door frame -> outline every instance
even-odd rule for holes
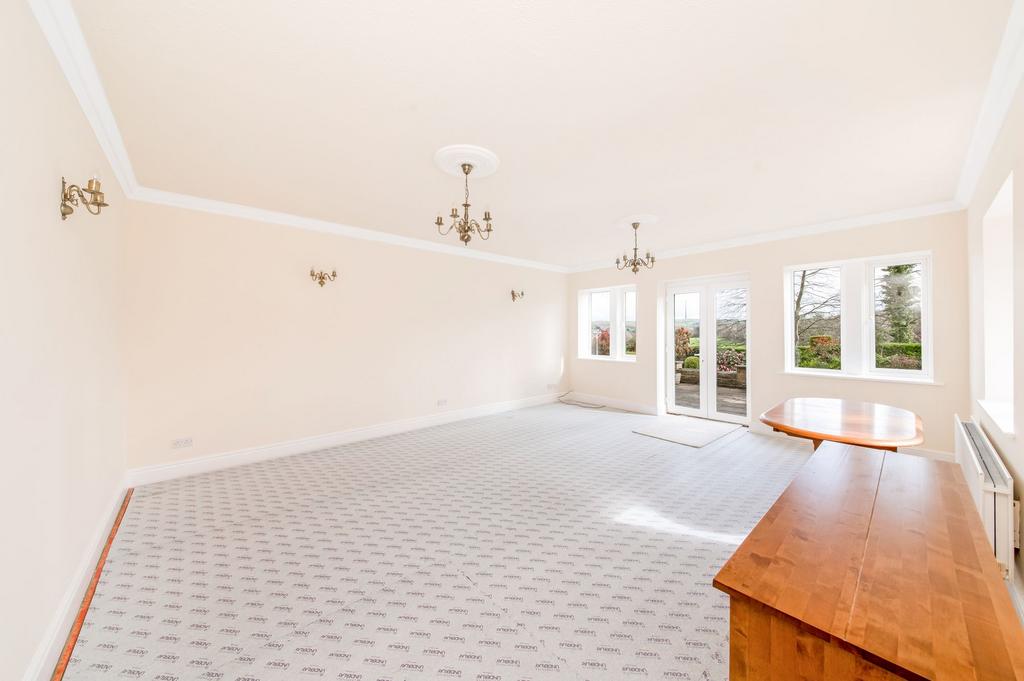
[[[744,274],[702,277],[667,282],[664,289],[663,336],[665,344],[664,365],[665,392],[662,397],[665,413],[691,416],[746,425],[750,424],[751,368],[751,289],[749,276]],[[716,367],[717,337],[717,321],[716,316],[717,294],[721,289],[744,288],[747,292],[747,303],[745,333],[747,378],[746,383],[746,415],[740,416],[717,411],[717,372],[712,369]],[[700,408],[679,407],[675,404],[674,307],[674,295],[678,293],[695,293],[700,294],[700,381],[699,386]]]

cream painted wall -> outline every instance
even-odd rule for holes
[[[126,348],[129,468],[159,464],[452,410],[552,393],[568,385],[564,366],[566,275],[451,256],[173,208],[132,203],[123,266],[123,320]],[[310,267],[338,271],[338,279],[320,289],[308,276]],[[193,448],[171,450],[172,439],[193,437]],[[513,304],[509,292],[524,289],[526,298]],[[475,242],[468,248],[487,248]]]
[[[991,153],[967,212],[969,241],[971,298],[970,311],[971,346],[971,391],[973,414],[981,423],[995,447],[999,450],[1015,481],[1015,498],[1024,498],[1024,417],[1024,329],[1024,87],[1019,87],[1002,130]],[[1013,390],[1015,398],[1014,428],[1016,437],[1005,434],[975,402],[984,396],[985,369],[983,324],[984,294],[982,284],[982,218],[1011,171],[1014,176],[1013,252],[1014,288],[1014,331]],[[1018,551],[1017,562],[1018,591],[1024,600],[1024,555]]]
[[[0,90],[6,93],[0,111],[0,184],[5,198],[0,227],[0,428],[3,435],[3,473],[0,477],[3,558],[0,571],[0,678],[14,680],[24,675],[62,602],[77,604],[82,594],[74,591],[76,570],[87,565],[98,540],[102,541],[122,480],[124,457],[117,333],[118,242],[125,201],[83,114],[25,2],[5,2],[0,7]],[[99,218],[79,210],[66,223],[59,220],[58,205],[61,175],[82,183],[96,170],[105,176],[109,207]],[[52,659],[38,661],[52,670]]]
[[[636,363],[622,363],[578,358],[573,339],[569,363],[573,389],[582,393],[603,396],[651,410],[659,407],[657,326],[665,282],[690,278],[744,273],[750,277],[751,345],[748,370],[754,427],[760,427],[755,417],[782,399],[796,395],[837,397],[877,401],[911,409],[922,416],[926,437],[923,448],[952,452],[952,413],[968,411],[968,387],[966,220],[965,212],[960,212],[662,260],[653,269],[635,275],[612,268],[572,274],[570,280],[568,333],[575,339],[577,326],[576,300],[579,289],[634,283],[638,285],[638,355]],[[783,268],[791,265],[928,250],[933,253],[934,287],[935,386],[794,375],[784,373],[784,327]]]

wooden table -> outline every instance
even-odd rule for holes
[[[816,450],[823,440],[892,451],[896,451],[898,447],[908,447],[920,445],[924,440],[921,418],[910,411],[882,404],[829,398],[807,398],[802,397],[788,399],[760,415],[760,421],[778,431],[796,437],[811,439]]]
[[[714,586],[730,595],[730,680],[735,681],[822,681],[922,679],[949,681],[1024,680],[1024,635],[976,509],[957,464],[827,442],[813,456],[714,579]]]

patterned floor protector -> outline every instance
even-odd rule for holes
[[[727,679],[728,601],[710,585],[714,574],[804,463],[811,448],[798,440],[756,435],[743,428],[681,458],[678,445],[631,433],[647,417],[555,404],[476,419],[140,487],[128,507],[73,654],[65,679],[173,681],[402,680],[520,681],[657,679],[714,680]]]

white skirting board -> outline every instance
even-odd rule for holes
[[[604,406],[610,408],[630,412],[644,414],[657,415],[657,405],[634,403],[614,398],[600,395],[583,393],[573,391],[563,399]]]
[[[123,502],[126,491],[126,487],[120,487],[113,496],[106,513],[104,513],[86,545],[86,551],[79,562],[46,630],[23,676],[23,681],[47,681],[51,678],[56,664],[78,612],[90,581],[111,529]]]
[[[409,431],[553,402],[557,400],[558,394],[553,393],[538,396],[443,412],[314,436],[193,458],[178,462],[129,469],[126,474],[126,485],[132,487],[183,477],[300,453],[308,452]]]

